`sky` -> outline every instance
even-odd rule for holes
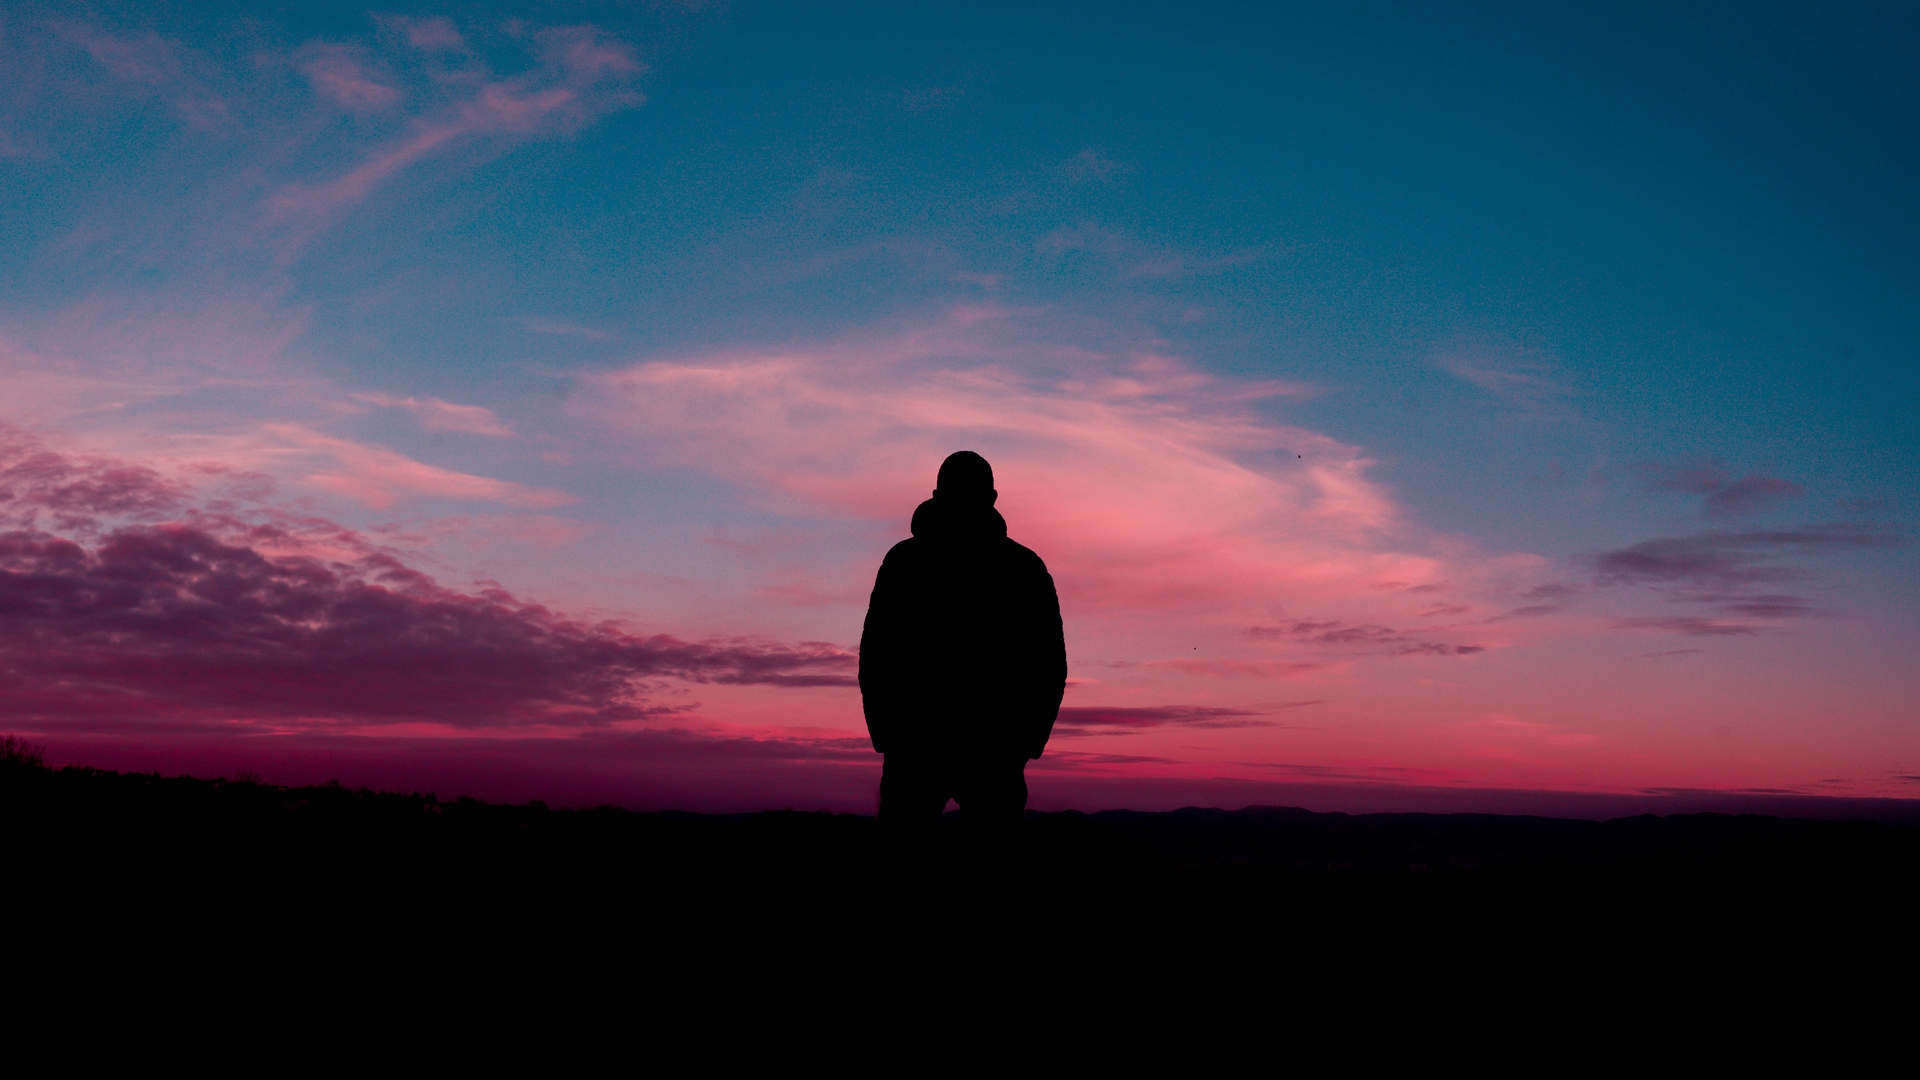
[[[1217,805],[1491,808],[1672,795],[1920,798],[1919,422],[1920,12],[1898,4],[503,4],[376,7],[161,2],[6,6],[0,32],[0,722],[64,763],[641,807],[872,810],[878,775],[852,679],[867,591],[946,453],[972,448],[992,461],[1011,535],[1047,560],[1065,610],[1071,680],[1052,744],[1028,769],[1037,809]]]

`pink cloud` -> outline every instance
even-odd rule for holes
[[[1054,738],[1133,734],[1137,730],[1173,726],[1195,729],[1215,729],[1275,726],[1275,722],[1264,716],[1280,709],[1297,708],[1320,704],[1317,700],[1284,703],[1266,708],[1173,706],[1128,707],[1062,707],[1054,729]]]
[[[508,89],[493,85],[443,119],[415,124],[414,133],[371,154],[359,165],[335,179],[318,184],[288,184],[268,199],[268,208],[278,216],[321,216],[363,200],[384,181],[443,146],[468,135],[486,131],[528,130],[532,119],[572,101],[573,93],[565,88],[554,88],[521,98]]]
[[[430,431],[463,433],[499,437],[512,437],[515,433],[503,423],[492,410],[479,406],[453,404],[434,397],[419,398],[409,397],[402,398],[382,393],[356,393],[353,398],[376,406],[403,409],[414,415],[425,429]]]
[[[359,61],[347,50],[335,47],[316,49],[312,56],[301,65],[301,69],[317,92],[343,107],[356,112],[376,112],[398,104],[401,96],[399,91],[371,77]]]
[[[468,95],[432,113],[415,118],[408,133],[368,152],[358,164],[329,180],[285,184],[267,198],[266,207],[273,219],[296,223],[294,246],[331,214],[361,201],[402,171],[442,151],[480,140],[505,145],[524,138],[568,133],[611,111],[637,106],[645,99],[626,84],[643,69],[627,46],[588,27],[547,29],[535,35],[540,63],[530,72],[510,79],[481,81]],[[438,49],[451,47],[447,28],[433,23],[413,23],[408,31],[417,46]],[[419,46],[421,33],[433,44]],[[367,93],[352,81],[353,93]]]
[[[73,457],[48,450],[41,443],[13,430],[0,426],[0,521],[14,528],[33,528],[44,522],[55,529],[89,531],[100,516],[110,515],[141,520],[153,519],[181,507],[189,489],[148,468],[111,459]]]
[[[591,26],[555,27],[541,31],[538,36],[543,55],[551,61],[556,61],[565,68],[571,80],[580,83],[592,83],[608,76],[624,76],[638,73],[645,69],[626,44],[607,36]]]
[[[1484,554],[1463,543],[1427,534],[1406,520],[1392,494],[1369,477],[1372,463],[1361,449],[1279,420],[1265,403],[1305,393],[1303,386],[1215,378],[1149,349],[1096,354],[1023,336],[1018,318],[960,319],[891,337],[775,351],[737,352],[646,362],[586,379],[572,410],[622,433],[658,464],[708,471],[788,513],[904,525],[907,514],[927,493],[938,462],[953,449],[976,448],[994,462],[1012,534],[1047,557],[1070,611],[1132,637],[1131,650],[1157,649],[1153,639],[1198,633],[1233,653],[1205,658],[1256,664],[1349,642],[1247,639],[1245,628],[1269,623],[1277,606],[1313,610],[1346,626],[1392,626],[1396,645],[1476,646],[1490,642],[1437,640],[1419,612],[1433,607],[1432,595],[1378,590],[1377,582],[1446,583],[1449,596],[1472,596],[1526,584],[1547,565],[1536,556]],[[864,580],[870,566],[843,571]]]
[[[495,503],[538,511],[577,503],[579,499],[569,493],[435,466],[382,446],[331,436],[298,423],[264,422],[226,433],[133,432],[110,427],[89,441],[129,453],[148,453],[153,467],[179,479],[210,468],[246,471],[270,485],[274,480],[340,495],[373,509],[386,509],[408,499],[432,498]]]
[[[549,509],[579,501],[570,494],[428,464],[387,448],[329,435],[315,428],[338,417],[338,392],[293,368],[278,355],[304,326],[303,319],[282,317],[264,329],[251,324],[246,311],[235,313],[214,306],[203,316],[148,316],[144,311],[96,310],[66,312],[33,335],[51,349],[28,349],[0,335],[0,382],[6,392],[0,423],[56,424],[71,433],[87,432],[89,444],[148,460],[154,467],[173,468],[183,461],[210,461],[263,472],[382,508],[420,496],[494,502],[521,509]],[[504,438],[516,434],[489,409],[439,399],[366,392],[348,398],[409,411],[425,429]],[[234,416],[236,400],[255,416],[300,418],[250,422]],[[128,411],[145,407],[152,420],[130,424]],[[201,344],[197,355],[182,357],[192,341]]]

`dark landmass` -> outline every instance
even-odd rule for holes
[[[884,842],[872,817],[788,812],[733,815],[554,809],[420,795],[47,767],[17,757],[0,765],[0,826],[7,835],[10,925],[40,945],[185,962],[382,965],[397,970],[590,972],[687,989],[786,985],[840,975],[870,982],[893,970],[994,973],[997,964],[1097,981],[1112,993],[1139,993],[1180,970],[1190,992],[1248,978],[1319,990],[1372,978],[1370,993],[1497,976],[1512,988],[1534,980],[1612,985],[1617,979],[1778,980],[1784,971],[1903,964],[1912,951],[1914,886],[1920,883],[1920,827],[1707,814],[1592,821],[1468,814],[1336,814],[1286,808],[1030,814],[1016,850],[982,848],[952,814],[929,843],[908,851]]]

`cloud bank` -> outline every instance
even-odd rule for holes
[[[1719,519],[1749,516],[1789,501],[1804,498],[1805,492],[1799,485],[1781,478],[1753,472],[1737,478],[1717,459],[1709,458],[1678,465],[1657,462],[1641,463],[1633,468],[1647,486],[1656,490],[1672,491],[1702,496],[1702,516]]]
[[[666,634],[639,634],[613,623],[584,624],[495,588],[469,594],[448,588],[349,530],[319,518],[287,519],[206,505],[186,486],[124,461],[74,459],[12,435],[0,450],[0,712],[8,721],[94,729],[162,724],[198,727],[236,722],[291,729],[417,724],[459,729],[540,725],[578,728],[685,710],[656,700],[669,683],[755,684],[782,687],[851,685],[854,654],[823,642],[787,645],[752,639],[688,641]]]
[[[1842,522],[1774,530],[1721,531],[1676,537],[1661,537],[1595,555],[1592,560],[1602,585],[1638,584],[1651,586],[1669,601],[1695,607],[1695,613],[1624,617],[1614,622],[1619,628],[1664,630],[1697,636],[1749,636],[1785,620],[1820,617],[1830,614],[1808,597],[1777,591],[1784,583],[1809,579],[1811,570],[1782,560],[1883,549],[1906,543],[1903,530],[1882,524]]]

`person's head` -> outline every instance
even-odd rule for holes
[[[991,466],[983,456],[971,451],[959,451],[947,457],[939,469],[934,496],[953,503],[993,505],[997,498]]]

